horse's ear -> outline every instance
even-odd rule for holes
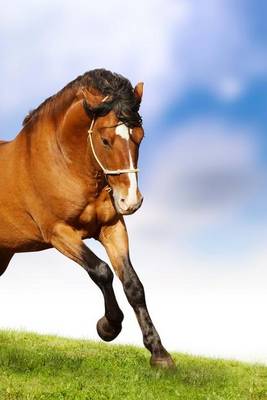
[[[134,89],[134,93],[139,102],[141,103],[142,98],[143,94],[143,88],[144,84],[143,82],[139,82],[135,87]]]

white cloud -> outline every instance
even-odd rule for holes
[[[267,177],[264,169],[259,163],[260,144],[255,141],[251,129],[235,126],[221,121],[209,119],[198,119],[178,128],[174,128],[171,134],[166,132],[162,138],[167,137],[153,151],[153,157],[149,164],[149,175],[147,172],[146,181],[148,186],[142,211],[143,215],[142,224],[151,226],[151,233],[155,228],[153,223],[155,214],[160,226],[168,226],[169,234],[181,232],[196,232],[206,227],[216,226],[234,220],[240,224],[242,223],[242,212],[250,207],[257,207],[266,201],[266,192],[264,188]],[[149,206],[146,206],[146,199],[148,195]]]
[[[229,77],[227,77],[220,82],[219,81],[218,88],[218,92],[222,98],[229,101],[234,100],[242,95],[243,90],[243,86],[241,81],[237,79]]]
[[[235,96],[240,95],[252,78],[264,74],[264,66],[266,66],[266,57],[264,49],[251,34],[250,26],[255,16],[247,12],[242,2],[234,2],[226,0],[210,2],[205,0],[197,2],[189,2],[190,6],[187,22],[179,31],[175,47],[176,59],[179,67],[177,73],[181,70],[183,78],[182,82],[184,91],[189,88],[202,87],[209,89],[226,100],[233,100],[233,91]],[[231,96],[226,96],[225,94],[231,92]]]
[[[35,7],[32,3],[28,3],[26,7],[21,9],[19,2],[15,13],[12,5],[8,6],[1,15],[1,33],[3,38],[2,47],[4,54],[2,61],[2,71],[4,78],[4,105],[8,111],[23,102],[42,97],[58,89],[79,74],[96,67],[103,67],[120,72],[131,78],[134,83],[140,80],[152,83],[151,87],[164,77],[165,71],[169,71],[172,29],[175,23],[183,19],[184,11],[184,1],[176,3],[170,0],[168,6],[162,8],[162,1],[150,1],[139,3],[127,3],[127,8],[122,0],[89,3],[82,0],[78,0],[73,8],[73,2],[45,1],[42,6]],[[10,92],[10,83],[14,89]]]
[[[29,1],[22,3],[17,1],[7,4],[1,12],[0,20],[1,44],[1,77],[2,113],[11,113],[16,108],[28,109],[35,106],[45,97],[55,92],[80,73],[96,67],[103,67],[120,72],[130,78],[134,83],[140,80],[146,81],[146,92],[143,109],[144,113],[163,110],[172,100],[190,88],[204,86],[225,99],[232,99],[241,94],[250,78],[264,73],[265,53],[262,48],[253,41],[248,26],[249,17],[237,4],[227,0],[212,2],[205,0],[198,2],[182,0],[178,1],[170,0],[166,3],[162,0],[128,3],[118,0],[91,3],[83,0],[77,0],[74,7],[73,3],[59,0],[53,1],[49,0],[36,3]]]

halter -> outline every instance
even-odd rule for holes
[[[93,154],[95,158],[95,159],[103,171],[105,175],[117,175],[127,173],[135,173],[139,172],[139,169],[131,168],[127,169],[123,169],[111,170],[105,168],[99,159],[96,153],[93,143],[92,137],[93,129],[95,122],[95,118],[93,118],[91,122],[90,128],[89,128],[88,132],[88,136],[87,141],[89,140]],[[101,101],[104,102],[107,98],[108,96]]]

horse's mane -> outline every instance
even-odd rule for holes
[[[51,112],[52,109],[55,114],[64,104],[66,105],[71,102],[80,88],[95,90],[104,96],[109,96],[108,100],[100,104],[100,106],[93,108],[85,101],[84,104],[85,111],[89,114],[95,116],[104,115],[113,110],[119,119],[130,127],[141,126],[142,120],[138,112],[140,103],[134,93],[133,88],[129,80],[119,74],[113,73],[104,69],[96,69],[87,72],[69,83],[61,90],[54,95],[48,98],[26,116],[23,121],[23,126],[36,120],[38,116]]]

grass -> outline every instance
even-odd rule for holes
[[[53,400],[105,400],[109,399],[120,400],[163,400],[167,399],[188,400],[267,400],[267,367],[229,361],[215,360],[179,354],[174,354],[174,358],[177,364],[177,370],[171,372],[154,370],[149,367],[149,355],[147,351],[136,347],[105,344],[83,340],[74,340],[51,336],[44,336],[28,333],[9,331],[0,331],[0,400],[7,400]]]

